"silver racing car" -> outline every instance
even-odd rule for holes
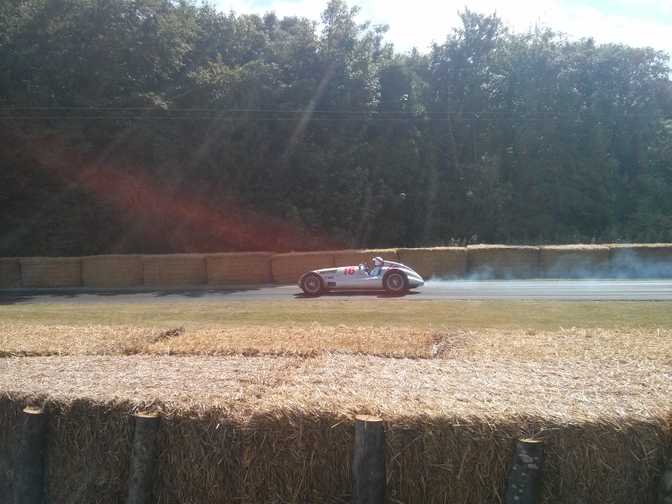
[[[357,265],[322,269],[307,272],[300,277],[298,284],[305,294],[311,296],[317,296],[325,292],[337,290],[345,291],[352,290],[384,290],[391,294],[404,294],[407,290],[423,286],[424,282],[421,276],[408,266],[397,262],[387,261],[379,257],[374,257],[371,262]]]

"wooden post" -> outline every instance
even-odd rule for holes
[[[671,453],[666,465],[661,476],[656,504],[672,504],[672,453]]]
[[[384,428],[382,418],[365,415],[355,417],[355,436],[352,468],[353,474],[353,504],[383,504],[385,497],[385,486],[386,480],[384,450]]]
[[[507,487],[504,502],[507,504],[535,504],[540,501],[543,471],[544,454],[543,450],[544,446],[542,441],[531,439],[522,439],[517,442],[513,458],[513,465],[508,476]]]
[[[157,450],[157,437],[159,422],[159,416],[154,413],[136,413],[134,417],[135,424],[129,476],[127,504],[149,504],[152,500],[152,492],[156,470]]]
[[[44,460],[47,426],[47,416],[43,409],[38,407],[27,407],[23,410],[22,429],[16,467],[17,475],[15,487],[15,503],[20,504],[42,504],[44,492]]]

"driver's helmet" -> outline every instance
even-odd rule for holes
[[[374,257],[373,260],[374,267],[382,267],[384,263],[384,262],[383,258],[376,256],[378,257]]]

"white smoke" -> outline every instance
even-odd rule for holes
[[[545,271],[540,267],[536,275],[530,273],[531,268],[523,268],[516,269],[504,267],[480,265],[477,270],[469,272],[464,276],[448,275],[432,275],[427,282],[462,281],[515,280],[535,278],[560,279],[661,279],[672,278],[672,254],[669,258],[652,256],[646,257],[627,249],[619,249],[612,252],[608,262],[603,264],[593,262],[588,259],[582,262],[575,258],[557,261],[553,267]]]

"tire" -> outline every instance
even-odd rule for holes
[[[399,295],[404,293],[408,288],[408,284],[407,279],[405,275],[399,271],[389,271],[385,276],[383,280],[383,286],[385,290],[388,294],[392,294]]]
[[[324,290],[324,285],[321,277],[315,273],[308,273],[302,278],[300,287],[307,296],[319,296]]]

